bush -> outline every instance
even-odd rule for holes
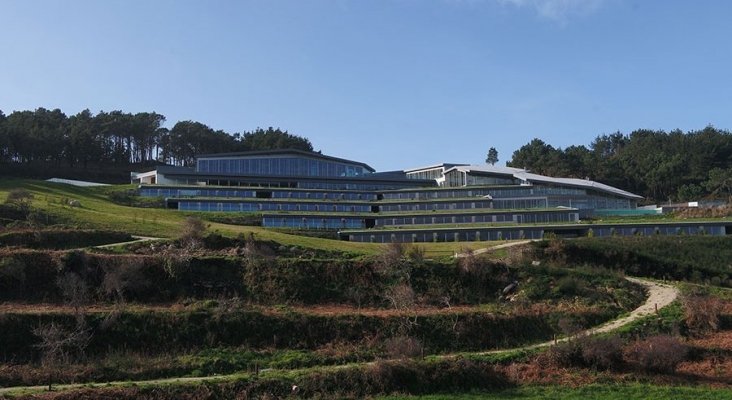
[[[8,193],[6,200],[6,204],[15,204],[25,206],[27,206],[29,202],[33,199],[33,195],[28,190],[21,188],[17,188],[15,189],[11,189]]]
[[[694,296],[690,296],[683,299],[684,313],[684,322],[688,334],[692,336],[699,337],[718,330],[719,328],[722,305],[718,299],[712,297]]]
[[[606,370],[619,369],[623,364],[623,341],[619,337],[614,336],[606,338],[592,338],[585,340],[582,344],[582,359],[586,366],[600,370]]]
[[[9,291],[20,286],[24,286],[26,280],[25,265],[23,262],[13,257],[4,257],[0,259],[0,289]]]
[[[16,230],[0,234],[0,246],[14,246],[41,249],[59,249],[78,248],[119,242],[132,241],[131,235],[123,232],[100,230],[66,229],[53,229],[31,230],[23,229],[25,230]]]
[[[490,366],[463,359],[436,362],[394,361],[382,361],[364,368],[351,368],[336,370],[329,372],[317,372],[301,379],[302,397],[311,398],[315,397],[360,398],[381,394],[398,393],[421,394],[461,390],[505,388],[508,384],[506,378]]]
[[[732,279],[721,279],[728,275],[729,260],[732,256],[732,236],[673,236],[653,235],[645,237],[619,237],[587,238],[563,242],[545,241],[531,243],[536,255],[546,260],[561,260],[563,264],[578,265],[587,264],[625,271],[628,275],[681,280],[702,281],[718,277],[721,284],[732,287]]]
[[[539,357],[539,363],[546,366],[563,367],[587,367],[599,370],[604,370],[619,369],[623,364],[623,341],[618,337],[613,336],[608,338],[590,337],[585,337],[572,341],[566,342],[553,346]]]
[[[199,247],[203,242],[203,236],[207,228],[203,221],[199,218],[195,217],[187,217],[183,224],[182,231],[179,240],[182,246],[187,247]]]
[[[678,338],[666,335],[659,335],[650,337],[644,340],[633,343],[626,351],[626,358],[631,362],[635,364],[641,369],[648,372],[656,372],[669,373],[674,372],[677,366],[687,358],[689,351],[688,346],[681,342]]]
[[[384,344],[386,353],[391,358],[414,358],[423,354],[423,348],[419,340],[406,336],[398,336],[386,340]]]
[[[582,292],[582,283],[574,277],[570,276],[560,278],[556,283],[556,285],[553,290],[554,294],[561,297],[570,297],[580,295]]]
[[[553,346],[539,356],[538,360],[539,364],[548,367],[582,367],[585,365],[582,355],[582,348],[581,343],[577,340],[560,343]]]

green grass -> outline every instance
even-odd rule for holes
[[[180,234],[181,226],[186,217],[196,213],[185,213],[174,210],[154,208],[137,208],[120,205],[111,202],[108,196],[112,191],[132,189],[134,185],[123,185],[87,188],[35,180],[13,179],[0,179],[0,201],[4,201],[9,191],[16,188],[24,188],[34,195],[32,206],[40,209],[61,220],[64,224],[83,228],[117,230],[137,235],[167,238],[174,238]],[[383,244],[351,242],[294,235],[269,230],[260,227],[233,225],[211,222],[209,226],[209,231],[217,231],[226,237],[252,233],[257,239],[274,241],[283,244],[330,251],[345,251],[363,254],[376,254],[382,251]],[[491,246],[491,242],[461,242],[459,243],[429,243],[419,244],[425,249],[427,257],[438,257],[451,255],[463,248],[474,249]],[[68,207],[68,200],[79,200],[81,207]]]
[[[602,385],[591,385],[574,388],[559,386],[528,386],[489,393],[445,394],[421,396],[400,396],[378,397],[382,400],[405,400],[409,399],[436,400],[456,399],[461,400],[499,400],[528,399],[585,400],[589,399],[606,400],[640,400],[644,399],[653,400],[662,399],[685,400],[719,400],[732,398],[732,390],[726,389],[715,389],[703,387],[665,386],[633,384],[629,385],[604,384]]]
[[[732,288],[727,288],[710,285],[704,285],[687,282],[683,282],[678,285],[681,292],[685,295],[705,295],[714,297],[728,301],[732,301]]]
[[[85,188],[34,180],[0,180],[0,199],[4,200],[10,190],[16,188],[23,188],[34,194],[33,206],[43,210],[67,224],[85,228],[106,229],[123,231],[138,235],[173,238],[179,235],[181,226],[187,215],[173,210],[149,208],[137,208],[113,204],[107,196],[111,187]],[[210,223],[210,230],[230,236],[253,233],[258,239],[275,241],[287,245],[295,245],[326,250],[339,250],[363,253],[377,253],[381,246],[377,244],[344,242],[333,240],[318,239],[280,233],[257,227],[240,226],[215,223]],[[81,207],[69,207],[67,204],[70,199],[77,200],[81,203]]]

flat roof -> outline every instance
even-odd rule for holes
[[[317,152],[313,152],[295,149],[274,149],[272,150],[251,151],[239,152],[204,154],[198,155],[196,159],[205,158],[218,158],[241,157],[259,156],[282,155],[295,155],[316,158],[331,161],[356,165],[362,166],[363,167],[371,172],[375,172],[375,169],[367,164],[360,162],[336,157],[330,156]]]

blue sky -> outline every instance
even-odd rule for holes
[[[502,165],[515,149],[537,137],[557,147],[589,143],[599,134],[638,129],[700,129],[709,124],[732,130],[732,1],[619,0],[264,0],[260,1],[112,0],[72,1],[0,0],[0,111],[9,112],[40,107],[59,108],[70,115],[87,108],[93,110],[156,111],[166,116],[168,128],[180,120],[195,120],[233,133],[272,125],[309,138],[323,153],[367,162],[378,170],[400,169],[440,162],[482,163],[489,146],[497,147]]]

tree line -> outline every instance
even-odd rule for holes
[[[230,134],[222,130],[215,130],[202,123],[194,121],[179,121],[170,129],[164,127],[165,115],[154,112],[126,113],[118,110],[109,112],[101,111],[95,114],[87,109],[69,117],[58,109],[51,110],[39,108],[34,111],[16,111],[6,116],[0,109],[0,163],[28,164],[33,163],[46,163],[86,168],[90,165],[110,165],[123,166],[133,164],[156,162],[185,166],[193,165],[198,154],[289,148],[312,151],[313,147],[309,140],[272,127]]]
[[[534,139],[514,152],[508,166],[528,169],[536,173],[552,176],[587,178],[624,189],[656,201],[686,201],[712,197],[725,198],[732,196],[732,133],[709,126],[703,129],[686,132],[675,130],[668,132],[661,130],[636,130],[627,135],[619,132],[597,136],[589,146],[575,145],[563,149],[554,147],[539,139]]]

